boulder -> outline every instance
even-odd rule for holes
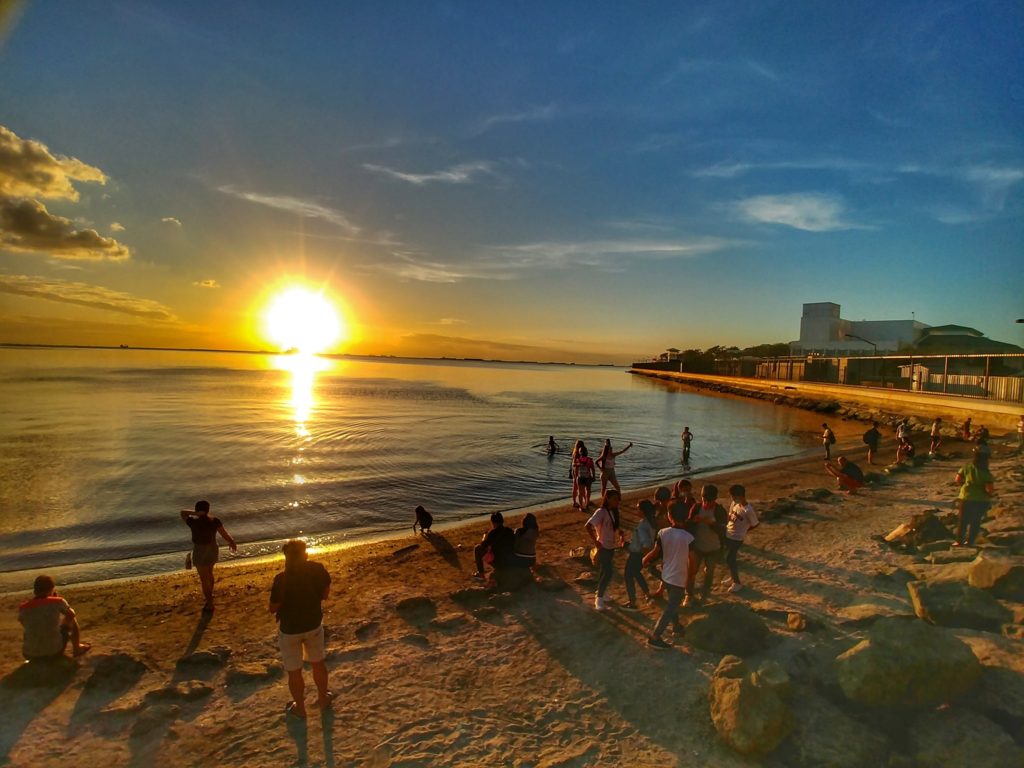
[[[968,581],[971,586],[988,590],[996,597],[1024,603],[1024,558],[981,552],[971,564]]]
[[[933,766],[970,766],[974,768],[1007,768],[1024,764],[1024,752],[1004,730],[983,715],[967,710],[930,713],[919,718],[910,729],[910,750],[918,766],[922,768]]]
[[[774,750],[792,728],[792,719],[787,705],[776,688],[760,684],[742,661],[735,657],[726,656],[720,663],[712,679],[709,694],[711,718],[719,737],[732,748],[744,755],[763,756]]]
[[[437,613],[436,605],[433,600],[426,596],[405,597],[396,604],[396,611],[402,619],[411,624],[421,624],[426,623],[433,619]]]
[[[945,703],[968,691],[977,680],[983,668],[970,647],[943,628],[907,619],[886,618],[877,620],[868,631],[867,638],[836,658],[836,671],[841,688],[848,699],[861,704],[883,707],[926,707]]]
[[[913,613],[910,609],[897,607],[888,602],[883,602],[877,598],[873,600],[869,597],[870,602],[859,603],[841,608],[836,613],[838,624],[857,626],[864,626],[869,625],[882,618],[903,617],[913,617]]]
[[[877,729],[867,728],[810,688],[802,688],[794,693],[790,701],[795,724],[794,730],[776,752],[783,765],[801,768],[857,768],[886,765],[890,745],[887,740]]]
[[[807,630],[808,626],[807,618],[802,614],[798,612],[791,612],[787,614],[787,626],[790,631],[799,632]]]
[[[939,582],[917,581],[908,583],[907,587],[916,615],[920,618],[941,626],[975,629],[999,632],[1002,624],[1010,622],[1013,614],[987,592],[962,582]]]
[[[214,690],[210,684],[196,680],[187,680],[177,683],[171,683],[146,692],[144,698],[146,702],[193,701],[210,696]]]
[[[932,551],[927,557],[927,561],[934,565],[944,565],[952,563],[969,562],[975,558],[978,550],[971,547],[960,547],[938,551]],[[919,551],[924,551],[919,548]]]
[[[102,656],[97,659],[92,673],[85,683],[85,690],[91,690],[95,689],[120,692],[128,690],[136,684],[149,669],[146,664],[139,659],[128,654],[121,652]]]
[[[685,635],[689,643],[704,650],[725,654],[745,656],[758,652],[764,648],[771,634],[766,622],[746,606],[726,603],[712,606],[706,614],[698,616],[686,626]]]
[[[952,532],[939,521],[940,509],[930,509],[912,516],[910,525],[913,530],[913,542],[919,546],[926,543],[937,541],[948,541],[954,538]]]
[[[448,632],[456,631],[467,624],[468,620],[465,614],[457,613],[449,613],[435,618],[430,621],[430,627],[437,630]]]

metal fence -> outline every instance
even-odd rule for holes
[[[738,358],[702,361],[697,371],[681,360],[664,360],[634,363],[634,368],[775,380],[796,381],[850,385],[981,398],[1016,403],[1024,402],[1024,353],[982,355],[894,355],[843,357],[808,356],[804,357]]]

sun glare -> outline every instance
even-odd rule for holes
[[[267,337],[285,351],[293,350],[307,354],[314,354],[328,350],[335,343],[344,340],[347,332],[334,305],[319,292],[300,287],[290,287],[277,294],[272,300],[266,312],[265,321]]]

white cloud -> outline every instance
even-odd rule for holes
[[[552,119],[559,114],[560,110],[557,104],[551,103],[543,106],[533,106],[517,112],[495,114],[481,120],[474,129],[474,134],[479,135],[499,125],[527,122],[547,121]]]
[[[436,325],[447,326],[452,326],[464,324],[465,322],[464,320],[456,318],[452,318],[444,317],[446,318],[441,318],[436,321]]]
[[[112,222],[109,226],[110,231],[115,232],[122,232],[126,230],[125,226],[117,222]]]
[[[221,192],[263,206],[295,214],[303,218],[322,220],[339,228],[352,235],[358,235],[362,230],[350,220],[343,212],[330,208],[312,200],[282,195],[268,195],[241,190],[229,185],[224,185],[217,188]]]
[[[459,164],[443,170],[420,174],[403,172],[384,166],[372,164],[362,164],[364,169],[419,186],[431,183],[465,184],[471,182],[475,177],[483,174],[494,175],[493,167],[491,163],[481,161],[477,162]]]
[[[183,226],[181,221],[175,217],[167,216],[161,218],[161,223],[169,224],[175,227],[180,228]]]
[[[205,279],[192,282],[193,286],[208,289],[218,289],[222,286],[214,279]]]
[[[0,197],[36,197],[44,199],[62,199],[77,201],[80,196],[71,181],[81,181],[105,184],[108,179],[103,172],[74,158],[53,155],[45,145],[37,141],[22,139],[6,127],[0,125]]]
[[[699,178],[716,178],[733,179],[753,172],[785,170],[835,171],[851,173],[859,173],[874,170],[870,164],[844,158],[821,158],[815,159],[762,162],[721,162],[692,171],[689,175]]]
[[[35,200],[24,198],[0,198],[0,250],[47,254],[59,259],[121,261],[130,258],[130,249],[118,241],[101,235],[93,229],[78,229],[71,220],[50,213],[43,204]]]
[[[737,243],[733,241],[712,237],[700,237],[689,239],[675,239],[653,240],[647,239],[625,240],[551,241],[512,245],[490,246],[491,250],[499,252],[503,261],[510,267],[533,267],[540,266],[563,267],[575,264],[612,265],[614,259],[628,257],[665,258],[688,258],[722,250]]]
[[[169,309],[160,303],[98,286],[76,282],[23,275],[0,274],[0,292],[24,296],[119,313],[161,322],[177,322],[177,319]]]
[[[806,231],[819,232],[863,228],[844,220],[844,206],[841,200],[834,196],[816,193],[798,193],[794,194],[756,196],[739,201],[734,205],[741,215],[749,221],[782,225]]]

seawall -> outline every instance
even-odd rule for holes
[[[732,394],[849,418],[890,422],[906,416],[928,425],[937,416],[943,419],[949,431],[960,426],[966,418],[971,417],[974,428],[984,425],[995,433],[1015,431],[1017,421],[1024,410],[1024,405],[989,401],[974,398],[846,385],[757,379],[637,369],[633,368],[628,373],[675,382],[701,390]]]

